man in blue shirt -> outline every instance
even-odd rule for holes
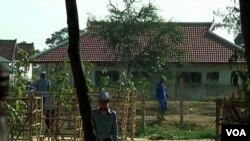
[[[164,118],[164,114],[166,111],[168,107],[167,103],[168,95],[166,88],[164,84],[165,79],[164,75],[163,77],[162,75],[157,83],[156,88],[156,97],[158,101],[159,105],[159,112],[157,116],[157,119],[159,119],[163,120]]]
[[[110,100],[110,96],[109,93],[105,92],[101,92],[98,96],[98,100],[99,106],[97,109],[93,110],[93,119],[95,124],[97,135],[98,141],[118,141],[118,130],[117,117],[116,112],[108,107],[108,104]]]

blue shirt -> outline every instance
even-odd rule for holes
[[[106,138],[111,138],[115,141],[118,141],[118,128],[116,112],[110,109],[107,110],[109,111],[104,112],[99,109],[95,109],[94,111],[93,109],[93,116],[96,129],[98,141],[101,141]]]
[[[158,82],[156,86],[156,98],[159,100],[165,100],[166,102],[168,95],[167,91],[163,83],[162,82]]]

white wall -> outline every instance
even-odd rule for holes
[[[28,79],[32,79],[32,76],[33,72],[32,74],[33,65],[30,63],[29,69],[27,73],[26,74],[26,75]]]

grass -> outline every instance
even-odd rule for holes
[[[196,125],[188,124],[183,124],[181,127],[180,124],[175,124],[173,125],[160,122],[158,123],[152,123],[147,125],[146,128],[145,133],[144,130],[143,131],[142,127],[138,127],[136,131],[136,137],[154,139],[198,139],[211,138],[215,138],[215,128],[210,126],[204,127],[202,128]]]
[[[216,135],[215,126],[215,103],[211,102],[188,101],[184,102],[184,119],[183,124],[180,124],[179,106],[178,101],[171,101],[169,106],[169,110],[165,116],[165,120],[160,121],[156,119],[157,103],[151,101],[147,102],[147,106],[146,113],[147,113],[146,120],[146,126],[145,131],[139,121],[138,123],[135,136],[139,138],[145,138],[157,140],[162,139],[170,139],[168,140],[176,139],[174,140],[183,139],[206,139],[204,138],[214,139]]]

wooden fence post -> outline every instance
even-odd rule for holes
[[[180,98],[179,96],[180,102],[180,128],[184,127],[183,126],[184,115],[183,102],[183,80],[181,77],[180,82],[180,92],[179,90]]]

